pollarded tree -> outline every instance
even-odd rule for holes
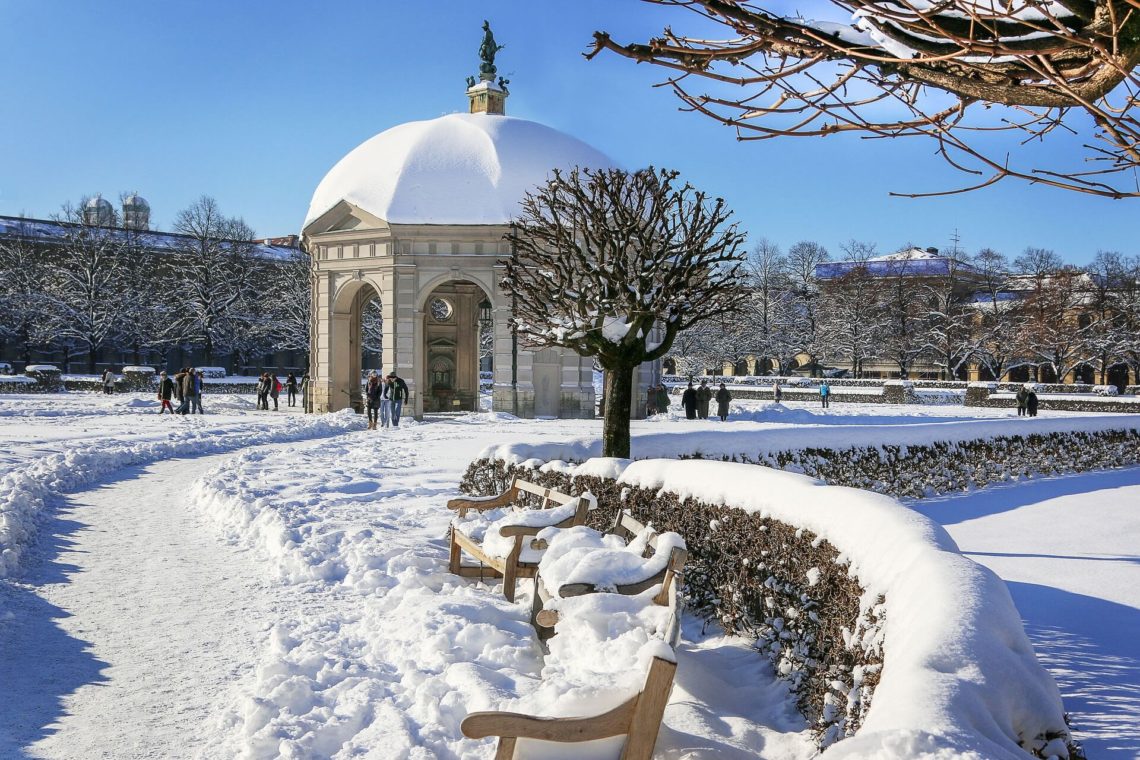
[[[791,136],[814,137],[851,133],[873,138],[915,136],[934,139],[939,154],[953,167],[979,176],[976,188],[1010,177],[1107,197],[1140,197],[1133,175],[1140,164],[1140,0],[1003,0],[997,3],[968,0],[831,0],[812,9],[813,19],[766,3],[741,0],[646,0],[692,11],[693,33],[676,32],[672,26],[646,43],[620,44],[598,31],[590,59],[603,49],[676,72],[667,81],[688,108],[732,126],[742,140]],[[985,136],[995,130],[1011,130],[1024,139],[1009,148],[1026,154],[1020,165]],[[1084,145],[1046,152],[1025,145],[1076,132]]]
[[[651,168],[637,171],[575,169],[567,173],[555,171],[549,180],[525,197],[516,228],[514,255],[503,263],[507,270],[501,286],[515,298],[514,326],[521,341],[532,348],[563,347],[595,358],[607,372],[603,449],[605,456],[630,456],[630,412],[634,371],[640,364],[665,356],[679,331],[739,308],[743,234],[739,232],[723,199],[713,198],[678,180],[678,172]]]

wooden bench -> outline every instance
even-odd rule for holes
[[[563,519],[536,525],[506,525],[498,529],[499,536],[514,539],[506,556],[494,556],[483,549],[483,541],[466,534],[453,523],[450,534],[449,570],[454,574],[466,577],[483,577],[488,567],[494,577],[502,576],[506,600],[514,602],[517,578],[533,578],[537,571],[537,563],[522,560],[524,540],[530,540],[544,527],[570,527],[584,524],[590,504],[586,497],[575,497],[516,478],[507,492],[491,498],[454,498],[447,503],[447,508],[457,512],[458,518],[464,518],[469,511],[485,512],[489,510],[518,504],[529,495],[539,501],[534,510],[546,510],[563,506],[577,500],[575,512]],[[481,564],[476,566],[462,564],[461,558],[464,551]],[[537,550],[543,548],[542,544],[530,547]]]
[[[461,724],[461,732],[468,738],[478,739],[496,736],[500,739],[494,760],[514,760],[517,739],[531,739],[554,742],[584,742],[627,734],[620,758],[624,760],[647,760],[651,759],[665,708],[671,692],[677,663],[658,657],[653,657],[643,685],[639,693],[612,710],[593,716],[566,718],[551,718],[504,712],[478,712],[469,714]]]
[[[653,599],[656,604],[664,605],[675,604],[676,584],[683,581],[683,569],[687,559],[687,550],[674,546],[671,550],[666,566],[658,572],[628,584],[614,586],[605,590],[610,592],[628,595],[638,594],[659,584],[663,587]],[[531,621],[540,639],[549,639],[553,634],[558,618],[558,611],[542,609],[553,594],[546,588],[540,573],[535,575],[535,589],[532,600]],[[628,540],[645,530],[645,526],[623,510],[618,515],[608,533],[621,535]],[[557,591],[558,598],[566,598],[599,592],[595,585],[586,583],[563,584]],[[657,550],[657,535],[649,540],[649,547]]]
[[[677,666],[676,661],[653,656],[640,691],[614,709],[592,716],[553,718],[506,712],[490,711],[470,713],[460,725],[465,737],[476,739],[500,737],[495,760],[514,760],[519,738],[564,743],[575,743],[626,735],[620,756],[621,760],[651,760],[665,709],[669,699]],[[674,548],[669,566],[650,583],[650,579],[618,588],[621,593],[639,593],[660,582],[663,590],[653,599],[656,603],[669,606],[669,620],[665,630],[665,642],[675,649],[680,637],[680,607],[678,583],[686,556],[685,551]],[[622,515],[615,522],[614,530],[624,529],[636,536],[644,527],[629,515]],[[568,584],[559,591],[570,589],[573,596],[598,590],[585,584]]]

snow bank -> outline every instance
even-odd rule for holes
[[[158,440],[96,439],[65,446],[62,452],[43,457],[14,468],[0,478],[0,578],[16,573],[26,547],[34,540],[38,516],[52,496],[79,489],[122,468],[180,456],[220,453],[246,447],[335,435],[362,428],[363,419],[349,411],[330,415],[297,417],[283,420],[275,419],[272,424],[250,422],[244,429],[221,432],[207,427],[179,427]]]
[[[1067,757],[1063,737],[1068,736],[1059,692],[1050,675],[1039,665],[1005,585],[995,574],[959,554],[955,543],[938,524],[887,497],[854,489],[828,486],[800,475],[750,465],[704,461],[648,460],[631,463],[619,479],[622,484],[661,490],[755,512],[811,531],[835,545],[850,563],[850,571],[865,589],[865,601],[885,596],[887,608],[883,632],[884,667],[863,725],[854,738],[836,743],[822,755],[826,758],[903,758],[956,756],[1012,760],[1026,757],[1020,743],[1033,752],[1047,748],[1045,756]]]

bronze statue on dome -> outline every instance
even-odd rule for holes
[[[494,60],[497,52],[505,47],[496,43],[488,21],[484,20],[483,26],[484,36],[479,49],[479,55],[481,60],[480,69],[481,75],[489,75],[488,80],[493,80],[497,70],[494,64]]]

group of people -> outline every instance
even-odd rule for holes
[[[176,413],[182,415],[198,413],[204,414],[201,400],[205,384],[202,370],[189,367],[184,367],[171,378],[165,370],[160,373],[157,397],[160,402],[159,415],[169,410],[172,415]],[[179,402],[177,409],[172,404],[173,399]]]
[[[292,407],[296,405],[298,382],[294,373],[289,372],[284,384],[273,373],[263,372],[259,377],[256,388],[257,398],[257,410],[269,410],[269,400],[272,399],[274,412],[279,410],[279,396],[284,389],[287,393],[288,406]]]
[[[393,371],[383,377],[374,371],[369,374],[365,390],[368,419],[368,429],[375,430],[379,427],[398,427],[404,403],[409,400],[409,390],[406,382]]]
[[[707,380],[702,379],[696,388],[691,380],[682,395],[681,403],[685,410],[687,419],[707,419],[709,415],[710,403],[714,398],[717,402],[717,415],[721,421],[726,421],[729,413],[729,403],[733,398],[723,382],[719,384],[719,388],[715,393],[708,385]]]
[[[1016,394],[1017,408],[1018,416],[1023,416],[1036,417],[1038,410],[1038,398],[1034,389],[1029,386],[1022,386]]]

